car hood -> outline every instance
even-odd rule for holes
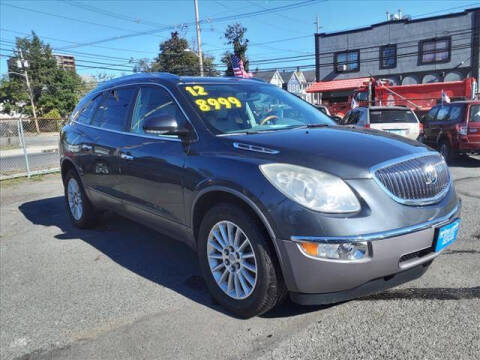
[[[330,126],[322,128],[283,130],[253,134],[224,136],[224,139],[229,142],[241,144],[259,146],[278,151],[278,153],[264,153],[255,151],[236,149],[241,153],[250,157],[255,153],[257,157],[270,162],[290,163],[323,171],[348,179],[369,178],[371,167],[383,162],[404,156],[429,152],[429,148],[419,142],[385,132],[368,129],[351,128],[336,126]]]

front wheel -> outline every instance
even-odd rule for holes
[[[240,207],[232,204],[220,204],[209,210],[202,220],[199,233],[198,255],[201,271],[210,292],[214,299],[235,315],[243,318],[247,318],[261,314],[273,308],[283,297],[285,289],[275,255],[271,248],[268,237],[256,219]]]

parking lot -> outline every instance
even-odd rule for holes
[[[79,230],[72,227],[64,210],[63,191],[59,174],[51,174],[35,180],[1,184],[0,291],[0,358],[5,359],[242,359],[379,359],[392,358],[415,359],[479,359],[480,348],[480,157],[458,160],[451,168],[457,191],[463,201],[462,223],[458,240],[438,258],[422,278],[383,293],[328,307],[294,305],[289,301],[263,316],[247,320],[233,318],[212,301],[200,277],[195,254],[181,243],[113,214],[106,214],[95,230]]]

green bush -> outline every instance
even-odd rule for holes
[[[58,120],[62,119],[60,112],[57,109],[53,109],[51,110],[42,116],[43,119],[58,119]]]

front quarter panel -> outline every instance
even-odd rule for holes
[[[193,225],[193,210],[196,202],[201,196],[210,191],[225,191],[236,195],[257,207],[271,224],[273,220],[269,219],[269,213],[260,200],[265,188],[269,184],[260,171],[258,167],[261,162],[255,159],[230,155],[213,155],[193,156],[188,157],[186,163],[186,175],[184,185],[185,205],[186,209],[192,209],[192,211],[187,211],[187,224]],[[273,232],[276,233],[276,229],[272,228]]]

